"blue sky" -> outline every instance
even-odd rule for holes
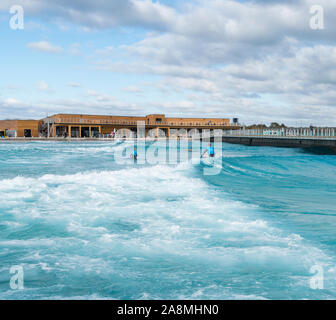
[[[41,118],[48,114],[63,113],[79,113],[125,115],[142,115],[152,113],[163,113],[170,116],[239,117],[243,123],[268,123],[275,121],[296,125],[336,125],[335,101],[336,67],[336,18],[336,5],[327,0],[315,1],[306,0],[290,1],[245,1],[199,0],[195,1],[107,0],[55,0],[49,3],[41,0],[2,0],[0,4],[1,69],[0,86],[0,118]],[[9,10],[12,5],[21,5],[24,10],[24,30],[12,30],[8,24],[11,17]],[[324,29],[312,30],[309,24],[311,18],[310,7],[317,3],[324,9]]]

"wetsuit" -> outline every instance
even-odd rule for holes
[[[215,155],[214,147],[212,146],[211,145],[208,149],[209,158],[210,157],[214,157]]]

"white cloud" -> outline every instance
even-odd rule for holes
[[[75,88],[78,88],[82,86],[80,83],[72,82],[71,82],[67,84],[67,86]]]
[[[112,27],[118,25],[131,25],[138,26],[138,25],[157,28],[164,28],[171,23],[175,16],[175,9],[163,4],[149,0],[120,0],[106,1],[102,0],[96,1],[89,0],[73,1],[55,0],[48,2],[41,0],[34,0],[30,1],[24,0],[15,0],[15,4],[24,6],[25,14],[29,16],[43,16],[44,18],[56,21],[59,26],[62,22],[62,20],[83,26],[89,30],[92,28],[99,29]],[[0,10],[8,11],[8,8],[13,4],[13,0],[2,0],[0,4]]]
[[[102,55],[110,55],[110,54],[115,52],[115,48],[112,46],[106,46],[105,48],[96,50],[95,53],[95,54]]]
[[[37,87],[39,91],[49,92],[51,91],[49,87],[48,83],[45,82],[45,81],[41,81],[37,83]]]
[[[137,93],[142,93],[142,89],[138,88],[140,87],[134,86],[129,86],[125,88],[122,90],[126,92]]]
[[[39,42],[32,42],[27,45],[27,47],[37,51],[45,52],[50,53],[59,53],[63,52],[63,48],[60,46],[56,46],[46,41],[41,41]]]
[[[13,106],[23,103],[17,99],[13,98],[8,98],[4,100],[4,104],[8,106]]]
[[[96,102],[114,102],[115,100],[114,98],[109,95],[100,93],[94,90],[89,90],[91,89],[87,90],[87,95],[94,98]]]
[[[165,84],[176,87],[177,88],[182,88],[202,92],[212,93],[219,92],[220,90],[215,81],[210,81],[212,80],[193,78],[173,77],[169,77],[169,78],[165,80]]]
[[[151,0],[73,1],[56,0],[50,3],[40,0],[29,1],[17,0],[17,4],[24,3],[27,14],[57,21],[57,23],[76,24],[88,30],[121,26],[141,27],[151,31],[141,40],[122,46],[110,45],[94,52],[97,68],[125,74],[131,73],[156,75],[156,80],[148,90],[158,89],[166,94],[159,101],[155,101],[156,107],[151,104],[131,106],[153,111],[162,108],[161,112],[183,112],[188,113],[192,110],[196,114],[211,114],[221,116],[239,116],[254,122],[258,119],[268,121],[280,119],[290,122],[300,118],[310,122],[314,119],[321,122],[332,122],[336,124],[335,114],[336,82],[336,1],[318,0],[325,12],[325,28],[322,32],[309,29],[310,6],[316,4],[314,0],[282,1],[268,1],[264,0],[244,1],[200,0],[186,3],[175,8]],[[89,90],[90,103],[101,106],[116,105],[116,99],[108,95]],[[33,49],[48,52],[62,52],[64,48],[55,46],[46,41],[28,44]],[[166,103],[168,93],[179,94],[180,104],[174,102]],[[137,93],[139,88],[126,85],[125,91]],[[12,1],[2,0],[0,8],[7,6]],[[146,88],[141,88],[143,95],[146,96]],[[120,105],[132,105],[120,101]],[[78,51],[82,48],[78,46],[73,49]],[[140,114],[145,113],[139,109]]]
[[[72,43],[70,50],[69,49],[70,54],[75,55],[81,55],[82,53],[81,49],[81,45],[78,43],[74,43],[73,45]]]

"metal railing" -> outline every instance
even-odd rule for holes
[[[61,118],[57,119],[53,119],[53,123],[58,124],[76,124],[80,125],[84,124],[97,125],[109,124],[114,125],[137,125],[138,121],[111,120],[103,119],[98,120],[94,119],[89,119],[67,118]],[[219,127],[238,126],[240,125],[223,122],[224,123],[216,123],[184,122],[168,122],[164,123],[160,122],[148,122],[142,121],[145,125],[152,126],[168,126],[187,127],[191,126],[208,127]]]
[[[315,128],[285,128],[263,129],[247,129],[231,130],[227,130],[223,131],[223,136],[228,136],[245,137],[243,136],[259,137],[288,138],[336,138],[336,128],[330,127],[319,128],[313,127]]]

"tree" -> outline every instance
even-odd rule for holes
[[[279,128],[280,126],[277,122],[273,122],[270,124],[270,128]]]

